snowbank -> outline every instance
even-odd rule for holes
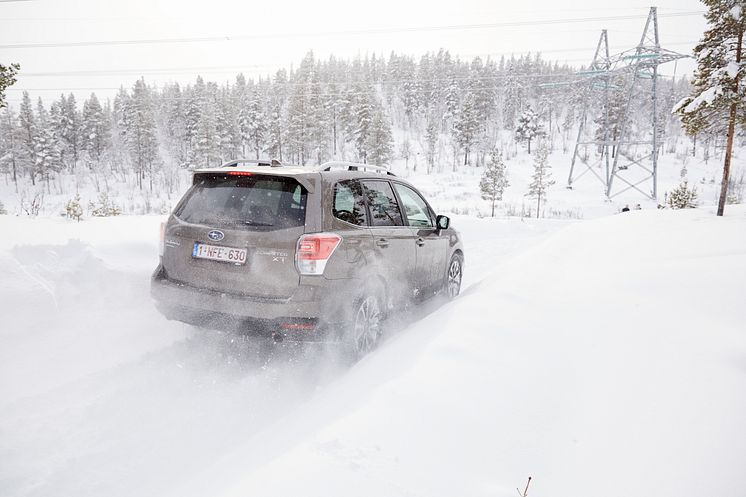
[[[393,339],[303,408],[219,462],[216,477],[205,480],[204,492],[244,468],[247,476],[224,495],[303,496],[478,496],[511,495],[533,475],[530,495],[577,496],[737,496],[746,491],[746,423],[746,311],[742,308],[746,287],[746,209],[733,207],[729,217],[717,220],[709,211],[637,212],[570,226],[550,240],[496,268],[489,279]]]
[[[453,218],[466,244],[466,291],[455,303],[423,305],[378,350],[348,370],[328,350],[265,349],[221,334],[196,331],[164,319],[151,307],[147,281],[157,258],[158,217],[123,217],[73,222],[0,216],[0,285],[0,494],[14,496],[314,496],[510,496],[532,476],[529,496],[741,496],[746,488],[746,423],[746,310],[746,208],[731,205],[723,219],[706,209],[686,211],[637,211],[590,221]]]

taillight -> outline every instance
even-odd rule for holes
[[[316,234],[309,234],[301,236],[298,241],[296,253],[296,265],[300,273],[304,275],[322,275],[327,262],[342,239],[339,235],[331,233],[318,233]]]
[[[246,171],[231,171],[227,172],[228,177],[229,176],[251,176],[254,174],[253,173]]]
[[[160,226],[160,238],[159,251],[159,255],[162,257],[164,254],[165,240],[165,233],[166,223],[162,222]]]

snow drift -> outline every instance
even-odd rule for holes
[[[148,278],[156,260],[158,218],[141,217],[93,220],[81,224],[0,216],[0,229],[15,236],[0,239],[0,494],[18,496],[201,496],[206,495],[317,496],[510,496],[532,476],[530,496],[741,496],[746,489],[746,424],[746,310],[746,209],[733,206],[725,219],[706,211],[641,211],[578,223],[454,218],[466,242],[466,291],[450,304],[429,303],[407,319],[422,318],[397,330],[375,352],[348,370],[327,350],[266,350],[255,344],[165,321],[152,307],[147,292]]]

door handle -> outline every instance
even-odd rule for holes
[[[425,240],[421,237],[416,240],[416,242],[417,246],[421,247],[425,244]]]
[[[383,238],[379,238],[376,242],[376,246],[377,245],[380,247],[384,248],[389,246],[389,241]]]

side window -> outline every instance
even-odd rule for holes
[[[333,216],[341,220],[352,224],[364,226],[368,224],[367,219],[367,214],[363,196],[362,187],[358,181],[351,180],[337,183],[334,188]]]
[[[400,226],[404,225],[398,203],[389,182],[385,181],[364,181],[365,195],[370,210],[372,226]]]
[[[415,227],[434,227],[434,220],[431,218],[427,204],[419,194],[407,186],[395,183],[394,186],[402,204],[404,214],[410,226]]]

